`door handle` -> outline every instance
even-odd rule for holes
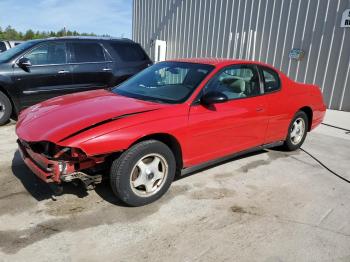
[[[111,69],[109,68],[103,68],[102,70],[106,72],[109,71],[111,71]]]
[[[69,71],[65,70],[61,70],[57,72],[59,73],[57,74],[62,74],[69,73]]]
[[[262,107],[257,107],[256,110],[258,112],[260,112],[264,110],[264,108]]]

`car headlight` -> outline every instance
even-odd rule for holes
[[[86,158],[86,154],[81,150],[77,148],[67,147],[61,147],[59,146],[55,148],[57,150],[53,156],[53,159],[64,160],[74,160]]]
[[[41,141],[43,142],[39,142],[27,143],[28,145],[34,152],[45,155],[47,158],[57,160],[69,161],[76,160],[80,160],[86,158],[86,155],[81,149],[77,148],[60,146],[48,141]]]

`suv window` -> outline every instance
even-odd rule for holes
[[[105,60],[104,52],[102,46],[98,43],[73,43],[71,44],[72,50],[72,61],[77,63],[90,62],[104,62]]]
[[[233,99],[249,97],[260,95],[260,91],[259,78],[257,71],[254,67],[246,66],[235,66],[229,67],[220,72],[214,77],[204,89],[204,93],[211,91],[218,91],[225,94],[229,99]]]
[[[280,88],[280,82],[279,78],[278,73],[273,70],[269,68],[264,67],[262,70],[264,81],[264,92],[267,93],[268,93],[279,90]]]
[[[64,43],[62,42],[47,42],[35,48],[25,55],[25,57],[29,59],[32,65],[37,65],[58,64],[65,64],[66,62],[66,47]]]
[[[113,49],[119,56],[122,60],[126,62],[143,61],[148,59],[146,55],[140,46],[137,44],[124,43],[112,42],[114,43],[110,43],[110,44]]]

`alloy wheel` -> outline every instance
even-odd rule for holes
[[[4,105],[1,101],[0,103],[0,119],[4,116],[5,112],[6,109],[5,104]]]
[[[161,189],[168,174],[168,166],[167,162],[164,157],[158,154],[148,154],[140,159],[133,168],[131,172],[130,180],[130,184],[132,189],[135,194],[141,197],[148,197],[157,193]]]
[[[294,121],[291,129],[290,138],[292,144],[295,145],[299,144],[302,140],[305,132],[305,122],[303,118],[299,117]]]

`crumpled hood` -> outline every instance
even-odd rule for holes
[[[138,100],[118,95],[105,90],[96,90],[68,95],[55,98],[35,105],[25,110],[20,114],[16,129],[17,134],[20,139],[30,142],[41,141],[49,141],[56,143],[85,129],[106,123],[106,122],[116,120],[121,117],[126,117],[131,115],[158,109],[163,106],[160,104]]]

